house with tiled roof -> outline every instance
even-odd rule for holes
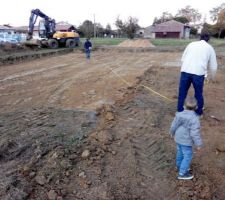
[[[0,25],[0,32],[13,33],[14,32],[14,28],[8,25]]]
[[[69,23],[65,22],[61,21],[63,22],[60,22],[56,23],[56,31],[66,32],[69,31],[76,31],[76,30],[75,26]]]
[[[76,31],[76,30],[75,26],[66,22],[59,22],[57,23],[56,24],[56,31],[66,32],[69,31]],[[28,26],[21,26],[19,27],[15,27],[16,32],[18,32],[27,33],[28,31]],[[38,32],[38,26],[34,26],[34,31],[33,29],[34,34],[37,34]]]
[[[173,20],[169,20],[171,21],[164,22],[160,24],[155,25],[154,31],[155,33],[155,38],[175,38],[184,39],[188,39],[190,35],[190,26],[184,24],[180,22]]]

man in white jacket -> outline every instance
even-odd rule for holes
[[[189,89],[192,83],[195,93],[195,97],[197,100],[198,107],[197,108],[196,113],[201,116],[203,113],[204,100],[203,95],[203,89],[205,76],[207,76],[207,72],[208,66],[210,71],[209,78],[214,81],[217,69],[217,63],[215,51],[211,45],[208,42],[210,38],[208,34],[201,34],[200,41],[191,42],[186,48],[183,54],[181,61],[182,63],[180,80],[179,89],[178,102],[177,107],[177,111],[180,112],[184,110],[183,105]]]

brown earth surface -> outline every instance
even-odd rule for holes
[[[224,105],[225,99],[225,55],[222,51],[217,52],[219,65],[216,82],[205,84],[205,114],[202,120],[202,136],[205,145],[201,152],[195,153],[191,169],[196,177],[191,181],[180,181],[176,179],[177,174],[174,163],[175,151],[175,145],[167,133],[176,110],[177,90],[179,78],[179,62],[182,52],[157,51],[139,52],[108,50],[93,51],[91,61],[86,60],[84,54],[78,51],[73,53],[10,65],[0,66],[0,175],[1,179],[0,190],[0,199],[83,199],[87,200],[162,199],[180,199],[189,200],[210,199],[221,200],[225,199],[224,189],[225,185],[225,109]],[[154,94],[148,88],[152,89],[169,98],[172,102]]]
[[[120,47],[137,47],[135,48],[141,47],[141,48],[156,47],[147,39],[130,39],[126,40],[122,42],[119,44],[117,45]]]
[[[3,55],[7,55],[20,52],[20,53],[23,52],[28,52],[32,50],[37,49],[38,48],[35,48],[31,49],[31,48],[24,46],[26,45],[20,44],[14,44],[6,42],[7,43],[1,43],[0,46],[0,53],[1,57]]]

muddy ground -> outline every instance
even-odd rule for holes
[[[14,44],[6,43],[2,44],[1,42],[0,47],[0,67],[3,66],[11,64],[20,63],[24,62],[25,61],[43,58],[44,57],[55,56],[69,53],[73,51],[78,50],[78,48],[74,49],[64,48],[54,49],[50,49],[44,48],[42,49],[37,46],[29,46],[29,47],[22,44]]]
[[[201,152],[195,154],[191,168],[195,177],[192,181],[180,181],[176,179],[177,174],[174,163],[175,151],[175,144],[169,136],[168,131],[176,110],[177,91],[179,75],[179,60],[183,52],[179,49],[167,50],[137,50],[102,48],[92,53],[91,61],[86,60],[82,52],[77,51],[69,54],[39,59],[11,65],[7,64],[0,67],[0,156],[0,199],[83,199],[92,200],[157,199],[194,199],[225,199],[225,115],[225,87],[225,59],[224,52],[219,49],[217,55],[220,68],[217,75],[217,82],[205,84],[205,114],[202,120],[202,136],[205,145]],[[169,98],[165,99],[154,94],[145,86]]]

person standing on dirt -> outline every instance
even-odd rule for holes
[[[86,58],[89,59],[90,59],[91,51],[92,47],[92,43],[91,43],[89,38],[87,38],[84,44],[85,54],[86,52]]]
[[[175,139],[177,151],[176,156],[176,164],[178,171],[178,177],[176,178],[183,180],[189,180],[193,178],[194,177],[190,172],[190,165],[192,160],[193,154],[193,143],[197,148],[195,149],[199,150],[201,149],[203,145],[200,133],[200,122],[199,118],[195,112],[195,110],[197,106],[197,102],[195,98],[193,97],[187,97],[185,101],[185,108],[186,109],[181,112],[177,112],[175,117],[171,125],[170,132],[171,136]]]
[[[203,113],[203,109],[204,103],[203,92],[204,80],[207,75],[207,68],[209,64],[210,72],[210,79],[214,81],[217,69],[217,63],[215,51],[212,46],[208,42],[211,37],[207,34],[201,34],[200,41],[196,41],[189,44],[186,48],[182,56],[181,63],[182,61],[180,80],[179,87],[179,91],[177,107],[177,111],[179,112],[183,111],[183,107],[184,103],[186,97],[191,84],[193,85],[195,93],[195,97],[197,100],[197,107],[196,112],[200,117]]]

